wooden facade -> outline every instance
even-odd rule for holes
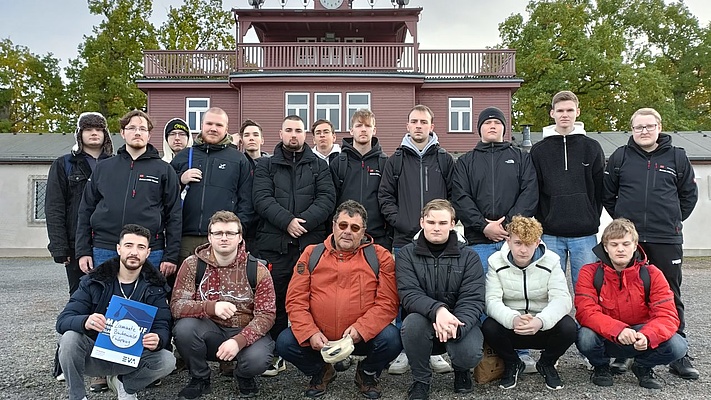
[[[230,132],[236,133],[242,120],[249,118],[257,121],[263,126],[266,151],[271,152],[279,141],[278,134],[283,116],[295,110],[302,113],[308,125],[323,115],[334,121],[339,139],[348,135],[350,113],[364,101],[376,115],[377,136],[386,152],[392,154],[406,132],[408,112],[416,104],[427,104],[435,114],[435,129],[443,146],[450,151],[460,153],[470,149],[480,140],[475,128],[478,113],[486,107],[497,106],[510,116],[512,94],[522,84],[515,71],[515,50],[425,50],[419,48],[417,25],[422,8],[375,9],[354,9],[344,6],[336,10],[314,9],[233,9],[237,23],[235,49],[219,51],[144,51],[144,77],[137,85],[148,94],[148,110],[157,128],[162,128],[170,118],[183,117],[199,131],[199,106],[206,105],[224,108],[230,119]],[[251,28],[255,31],[260,43],[244,43],[243,38]],[[150,141],[160,149],[162,129],[157,129]]]

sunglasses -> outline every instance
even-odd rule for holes
[[[349,228],[350,226],[350,230],[354,233],[360,232],[359,231],[363,228],[359,225],[355,224],[350,224],[344,221],[339,223],[337,225],[340,230],[345,230]]]

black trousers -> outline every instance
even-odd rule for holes
[[[286,253],[277,252],[264,250],[260,251],[260,257],[264,259],[271,264],[271,273],[275,291],[276,305],[276,314],[275,323],[270,332],[271,337],[275,341],[283,330],[287,328],[288,324],[288,317],[285,308],[285,300],[288,287],[295,266],[300,256],[300,252],[298,246],[289,244]]]
[[[65,265],[66,273],[68,281],[69,288],[69,292],[70,296],[78,289],[81,277],[85,275],[83,271],[79,268],[78,259],[72,256],[70,259],[69,263]]]
[[[639,243],[647,255],[650,264],[654,265],[661,270],[667,281],[674,295],[675,306],[677,310],[680,322],[678,333],[685,338],[684,329],[685,329],[684,306],[681,297],[682,271],[683,252],[681,244]]]
[[[485,342],[503,359],[506,364],[512,364],[520,360],[515,349],[543,349],[540,360],[541,364],[554,364],[577,339],[577,325],[571,316],[565,315],[553,328],[546,330],[540,330],[534,335],[518,335],[512,330],[506,328],[493,318],[489,317],[483,322],[482,329]]]

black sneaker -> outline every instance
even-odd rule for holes
[[[502,378],[499,382],[499,387],[503,389],[510,389],[516,386],[519,375],[522,374],[525,368],[525,363],[519,360],[514,363],[510,364],[505,364],[504,374]]]
[[[680,377],[684,379],[695,380],[699,378],[699,373],[697,369],[692,366],[691,362],[692,358],[686,354],[684,357],[669,364],[669,372]]]
[[[472,383],[471,375],[471,371],[467,370],[460,371],[458,370],[454,370],[454,391],[458,393],[469,393],[473,390]]]
[[[326,364],[316,375],[312,376],[309,384],[309,388],[305,391],[304,395],[305,397],[314,398],[319,397],[324,395],[329,384],[336,379],[337,373],[334,368],[332,364]]]
[[[429,400],[429,393],[430,385],[418,381],[414,381],[411,385],[408,390],[408,400]]]
[[[613,374],[622,375],[620,374],[625,374],[628,370],[628,360],[630,359],[624,358],[615,358],[610,364],[610,372]]]
[[[202,395],[211,393],[211,384],[209,378],[204,379],[198,378],[193,377],[185,388],[182,389],[178,394],[178,400],[189,400],[198,398]]]
[[[544,378],[547,388],[551,390],[558,390],[563,388],[564,386],[561,380],[558,372],[555,367],[554,363],[541,363],[540,361],[536,363],[536,369]]]
[[[608,364],[606,364],[599,366],[594,366],[594,369],[591,378],[592,383],[598,386],[608,387],[613,385],[613,377],[611,373],[610,368]]]
[[[379,380],[374,374],[370,374],[366,373],[363,369],[361,369],[359,364],[356,372],[354,382],[358,387],[359,391],[365,398],[370,399],[379,399],[381,395],[381,390],[379,386]]]
[[[631,369],[635,376],[638,378],[640,386],[649,389],[661,389],[663,386],[661,382],[657,379],[653,371],[653,368],[647,367],[642,366],[635,362],[632,365]]]
[[[255,397],[259,394],[259,390],[255,377],[250,378],[246,378],[236,377],[237,382],[238,386],[238,398],[250,398]]]

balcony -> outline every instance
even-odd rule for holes
[[[419,50],[414,44],[368,43],[243,43],[235,50],[213,51],[181,51],[165,50],[144,52],[144,76],[149,79],[184,78],[226,78],[231,74],[247,73],[296,71],[307,72],[325,72],[329,71],[383,73],[415,73],[429,77],[456,78],[513,78],[515,74],[515,50]]]

